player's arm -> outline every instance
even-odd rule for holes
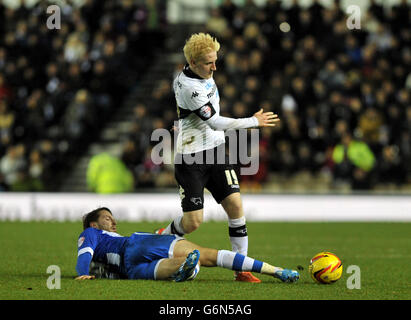
[[[89,269],[92,258],[92,254],[88,252],[79,255],[77,261],[76,270],[79,276],[74,279],[79,280],[93,279],[96,277],[94,276],[89,275]]]
[[[76,269],[78,276],[76,280],[94,279],[94,276],[89,275],[90,264],[94,253],[94,250],[97,245],[98,241],[98,235],[96,229],[90,228],[84,231],[80,236],[78,242],[78,256],[77,260]]]
[[[79,276],[74,279],[76,280],[88,280],[95,279],[95,276],[93,275],[82,275],[84,276]]]
[[[274,127],[280,120],[277,114],[275,114],[272,112],[264,112],[263,109],[260,109],[259,111],[255,113],[253,117],[257,118],[258,122],[258,127]]]
[[[263,112],[263,108],[252,116],[253,117],[234,119],[236,118],[223,117],[216,113],[211,103],[207,103],[207,104],[200,108],[194,111],[199,117],[209,125],[212,129],[222,131],[222,130],[237,129],[244,129],[256,127],[264,127],[275,126],[279,120],[278,116],[272,112]]]
[[[253,117],[234,119],[236,118],[224,117],[219,115],[210,101],[206,91],[205,92],[202,86],[195,86],[191,88],[183,88],[181,92],[185,102],[184,104],[190,112],[194,113],[204,121],[214,130],[222,131],[232,129],[245,129],[259,127],[275,126],[275,125],[279,120],[278,116],[272,112],[263,112],[263,108],[252,116]]]

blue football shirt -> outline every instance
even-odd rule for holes
[[[108,265],[113,272],[123,273],[122,256],[123,258],[125,244],[128,238],[120,235],[114,232],[110,232],[90,227],[84,230],[80,235],[78,239],[78,255],[76,269],[78,275],[89,275],[90,264],[92,260],[98,262]]]

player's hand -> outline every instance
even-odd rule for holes
[[[81,275],[83,276],[79,276],[74,279],[77,280],[90,280],[95,279],[95,276],[93,275],[89,276],[91,275]]]
[[[272,112],[263,112],[263,109],[260,109],[259,111],[254,114],[254,116],[258,119],[259,127],[273,127],[277,124],[276,123],[280,121],[277,114],[275,114]]]

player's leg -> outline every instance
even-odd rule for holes
[[[200,226],[203,221],[203,209],[198,210],[189,211],[183,212],[182,217],[181,215],[177,217],[165,228],[155,233],[158,233],[164,235],[176,234],[182,237],[184,234],[188,234],[196,230]]]
[[[246,256],[247,256],[248,252],[248,236],[246,224],[246,219],[244,215],[241,197],[239,192],[228,195],[221,203],[228,217],[229,236],[233,251],[238,252]],[[238,281],[258,283],[262,281],[256,277],[250,272],[241,272],[237,271],[235,274],[235,280]]]
[[[124,251],[124,256],[123,260],[126,274],[129,279],[167,279],[171,277],[177,281],[183,281],[188,279],[194,272],[198,262],[199,256],[192,252],[186,252],[186,254],[175,257],[173,253],[175,245],[184,239],[176,235],[159,235],[147,233],[137,233],[132,234],[127,241]]]
[[[199,252],[191,252],[187,257],[169,258],[164,258],[148,262],[142,262],[128,267],[128,279],[164,280],[173,280],[177,282],[180,282],[188,280],[193,280],[197,274],[199,269],[198,260]]]
[[[240,192],[239,182],[233,166],[229,165],[221,164],[214,167],[209,180],[206,185],[206,188],[210,191],[217,203],[222,205],[228,217],[229,236],[232,247],[232,250],[247,256],[248,250],[248,238],[247,231]]]
[[[273,266],[270,264],[248,257],[236,252],[225,250],[218,250],[210,248],[202,247],[187,240],[183,240],[176,243],[174,247],[173,253],[175,257],[183,257],[194,250],[199,250],[200,254],[200,262],[202,266],[207,267],[216,267],[216,266],[232,270],[243,272],[255,272],[272,276],[277,278],[285,282],[294,282],[299,279],[299,275],[297,271]]]
[[[171,278],[173,274],[175,274],[183,263],[184,263],[185,259],[185,257],[177,257],[175,258],[165,258],[159,261],[158,264],[156,272],[156,279],[159,280],[165,280]]]
[[[242,201],[241,197],[240,192],[235,192],[237,193],[232,193],[222,200],[221,204],[227,214],[228,218],[229,236],[233,251],[238,252],[244,255],[248,255],[248,236],[247,232],[246,221],[243,210]]]
[[[162,259],[158,264],[156,270],[156,280],[173,280],[177,282],[181,282],[189,280],[193,280],[197,275],[200,267],[199,262],[200,254],[198,250],[194,250],[188,254],[187,257],[178,257],[174,258]]]
[[[299,273],[297,271],[274,266],[268,263],[251,258],[238,253],[226,250],[218,250],[217,261],[218,266],[234,270],[238,272],[244,273],[248,273],[255,272],[272,276],[279,279],[284,282],[294,282],[298,281],[299,277]]]
[[[210,248],[203,247],[193,243],[187,240],[181,240],[176,243],[173,250],[173,257],[185,257],[191,252],[195,250],[200,250],[200,262],[201,266],[210,267],[214,267],[218,265],[216,264],[217,258],[218,250]]]
[[[184,163],[175,165],[175,177],[178,184],[183,214],[177,217],[165,228],[157,233],[164,234],[176,234],[181,236],[193,232],[200,226],[203,221],[204,186],[207,179],[207,171],[205,165],[188,165]]]
[[[233,251],[238,252],[246,256],[248,253],[248,237],[246,225],[246,220],[244,214],[238,179],[233,166],[229,165],[219,165],[215,167],[206,186],[210,191],[216,201],[222,205],[228,217],[228,222],[229,236],[232,248]],[[260,280],[248,272],[235,272],[235,280],[249,282],[261,282]]]

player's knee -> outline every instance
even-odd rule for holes
[[[198,229],[202,222],[202,219],[193,219],[188,222],[188,223],[184,225],[184,230],[186,233],[190,233]]]
[[[184,213],[184,215],[182,221],[182,225],[185,233],[190,233],[194,231],[202,224],[203,220],[203,214],[202,210],[197,210],[199,211],[193,211],[188,213]]]

